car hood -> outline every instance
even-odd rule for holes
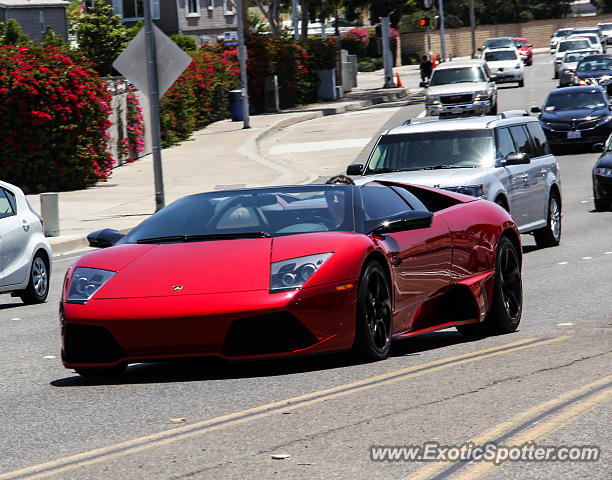
[[[608,77],[612,76],[612,71],[610,70],[604,70],[602,71],[578,72],[576,72],[576,75],[580,78],[591,78],[598,79],[602,77],[608,76]]]
[[[557,121],[568,122],[573,120],[586,119],[587,117],[596,118],[608,114],[609,110],[606,108],[594,110],[592,109],[584,108],[582,109],[578,109],[558,111],[544,111],[542,114],[541,120],[547,122],[552,122]]]
[[[483,184],[485,177],[491,173],[492,169],[482,167],[478,168],[455,168],[435,170],[420,170],[404,172],[397,172],[364,176],[354,181],[358,184],[365,183],[372,181],[381,180],[393,181],[429,187],[443,188]]]
[[[269,290],[271,262],[315,254],[341,251],[340,246],[347,244],[347,238],[366,238],[362,234],[339,232],[322,232],[270,238],[242,239],[149,245],[119,245],[87,254],[76,263],[75,267],[98,268],[117,272],[94,295],[94,300],[105,299],[137,298],[185,295],[214,294],[263,290]],[[309,287],[319,283],[319,279],[325,283],[345,279],[334,278],[333,269],[320,275],[321,269],[312,278]],[[345,258],[344,262],[350,263],[351,259]]]
[[[453,94],[470,93],[478,91],[486,90],[488,88],[488,84],[485,82],[476,82],[472,83],[461,83],[433,86],[428,87],[427,91],[427,95],[438,95]]]

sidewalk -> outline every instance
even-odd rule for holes
[[[339,101],[318,103],[270,114],[250,116],[250,129],[243,129],[243,122],[219,121],[197,132],[188,140],[162,151],[164,189],[166,205],[183,196],[206,191],[235,188],[274,185],[308,183],[316,179],[312,174],[287,168],[282,164],[263,158],[258,152],[259,142],[283,128],[307,120],[358,109],[379,103],[402,100],[407,101],[420,92],[413,80],[408,81],[408,76],[417,78],[413,65],[393,69],[401,76],[406,75],[405,88],[356,88]],[[60,237],[48,237],[56,256],[87,247],[86,235],[98,229],[109,228],[125,231],[131,229],[155,211],[155,201],[152,156],[148,155],[132,163],[115,168],[109,180],[83,190],[59,193]],[[359,74],[358,83],[369,86],[383,84],[383,71]],[[27,195],[28,200],[35,210],[40,212],[40,195]]]

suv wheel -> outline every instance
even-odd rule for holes
[[[540,229],[534,231],[534,235],[537,246],[540,248],[550,247],[559,245],[561,236],[561,211],[560,200],[558,194],[551,191],[549,197],[547,219],[547,225]]]

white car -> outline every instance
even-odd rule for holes
[[[554,67],[553,75],[555,79],[558,79],[559,69],[565,54],[570,51],[591,49],[591,44],[589,40],[585,38],[581,37],[574,37],[576,38],[570,36],[560,41],[555,52]]]
[[[601,54],[605,53],[604,47],[601,42],[600,38],[597,34],[593,33],[576,33],[567,38],[587,38],[591,44],[591,49],[595,50]]]
[[[52,259],[52,253],[50,245],[44,235],[42,218],[31,207],[21,189],[11,184],[0,181],[0,293],[10,293],[21,298],[25,304],[43,303],[48,296]]]
[[[524,87],[524,67],[517,48],[503,48],[505,49],[484,50],[483,57],[490,72],[496,75],[496,83],[501,83],[518,82],[519,87]]]
[[[572,34],[574,29],[572,28],[562,28],[557,31],[551,38],[550,43],[550,53],[553,54],[556,52],[557,46],[560,40],[561,40]]]

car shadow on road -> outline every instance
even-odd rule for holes
[[[289,375],[307,372],[342,368],[361,365],[365,363],[350,351],[329,354],[313,355],[298,358],[272,359],[238,362],[231,362],[214,358],[194,359],[131,365],[123,374],[116,376],[85,378],[75,374],[49,382],[53,387],[80,387],[85,386],[187,382],[195,381],[222,380]],[[454,330],[446,330],[422,335],[396,342],[392,346],[390,357],[417,356],[425,352],[468,342],[476,341],[479,339],[464,337]]]

